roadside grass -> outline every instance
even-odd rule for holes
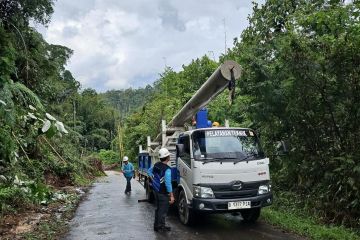
[[[263,208],[261,215],[264,220],[269,223],[273,225],[278,226],[283,229],[315,240],[360,240],[360,235],[358,235],[354,232],[349,229],[343,227],[335,226],[329,226],[317,223],[313,218],[309,217],[305,217],[290,211],[280,210],[273,207],[269,207],[267,208]]]

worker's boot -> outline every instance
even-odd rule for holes
[[[169,226],[163,226],[162,229],[164,231],[171,231],[171,227]]]
[[[167,226],[163,226],[157,227],[154,226],[154,231],[159,232],[164,232],[171,231],[171,227]]]

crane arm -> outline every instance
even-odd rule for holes
[[[238,79],[241,74],[241,69],[239,64],[231,60],[227,60],[216,69],[215,71],[201,87],[175,116],[168,125],[170,127],[183,127],[185,123],[189,120],[202,108],[206,106],[209,102],[223,91],[229,84],[232,79]]]

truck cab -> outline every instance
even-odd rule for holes
[[[265,157],[258,138],[256,134],[253,130],[246,128],[224,128],[203,128],[187,131],[179,134],[176,149],[176,164],[179,176],[176,191],[180,221],[185,224],[190,224],[193,219],[194,215],[200,212],[207,213],[217,213],[240,212],[244,220],[250,222],[256,221],[260,214],[260,209],[272,203],[272,197],[269,170],[269,159]]]

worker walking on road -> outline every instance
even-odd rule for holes
[[[149,168],[148,173],[152,180],[152,184],[156,201],[156,205],[154,227],[154,231],[169,231],[172,229],[165,224],[165,219],[169,208],[169,204],[173,204],[175,200],[172,190],[171,177],[171,169],[167,164],[170,160],[170,152],[165,148],[161,148],[159,151],[160,162],[157,162],[153,167]]]
[[[127,194],[131,192],[131,180],[133,177],[134,172],[134,168],[132,164],[128,162],[128,157],[126,156],[124,156],[123,161],[122,172],[127,181],[126,189],[125,190],[125,194]]]

